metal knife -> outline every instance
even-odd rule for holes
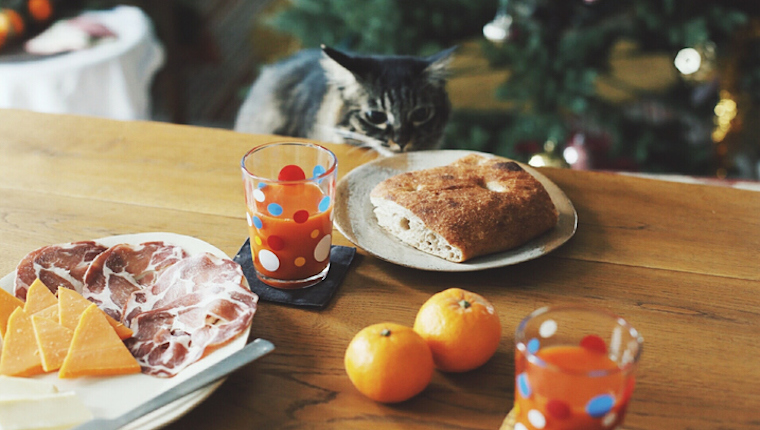
[[[145,415],[159,408],[214,382],[245,365],[271,352],[275,348],[272,343],[264,339],[256,339],[244,347],[217,363],[159,395],[134,408],[118,417],[109,419],[101,418],[91,420],[70,430],[116,430]]]

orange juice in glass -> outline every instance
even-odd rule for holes
[[[519,324],[515,340],[516,346],[515,411],[516,419],[515,430],[600,430],[615,429],[622,423],[635,383],[635,370],[642,351],[643,340],[636,330],[623,319],[607,312],[588,308],[570,306],[543,308],[532,313]]]
[[[283,142],[267,144],[254,148],[245,155],[241,162],[247,210],[247,217],[253,262],[257,277],[268,285],[279,288],[302,288],[316,284],[325,278],[329,270],[332,233],[333,207],[337,174],[337,159],[331,151],[317,144],[297,142]]]

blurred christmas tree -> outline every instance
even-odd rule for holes
[[[705,175],[756,177],[759,146],[757,105],[760,98],[760,2],[741,0],[505,0],[482,1],[458,0],[365,0],[291,0],[291,6],[273,18],[274,27],[294,35],[307,47],[323,43],[361,52],[423,55],[463,41],[480,40],[482,51],[493,67],[509,69],[509,77],[497,90],[496,97],[510,102],[510,108],[489,113],[456,111],[447,133],[447,146],[483,150],[520,159],[550,162],[561,156],[574,167],[627,169]],[[639,57],[653,53],[669,59],[666,64],[675,78],[666,87],[647,90],[617,79],[609,73],[612,59]],[[604,88],[627,94],[624,98],[606,97]]]

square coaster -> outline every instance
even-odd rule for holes
[[[332,245],[330,255],[330,267],[327,277],[319,283],[310,287],[295,289],[279,289],[266,285],[257,278],[253,264],[250,246],[250,239],[247,239],[233,259],[236,263],[240,264],[253,292],[257,294],[261,300],[280,303],[302,307],[324,308],[329,302],[343,279],[349,267],[356,252],[356,248]]]

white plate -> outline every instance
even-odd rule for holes
[[[335,213],[335,225],[346,238],[369,253],[384,260],[407,267],[433,271],[461,272],[482,270],[515,264],[542,256],[562,245],[574,235],[577,225],[577,214],[571,202],[558,186],[530,166],[520,165],[541,182],[548,192],[559,213],[559,221],[555,228],[515,249],[479,257],[460,263],[451,262],[416,249],[398,240],[378,224],[368,195],[379,182],[400,173],[447,165],[468,154],[475,153],[489,157],[494,155],[461,150],[438,150],[407,153],[372,161],[349,172],[338,184]]]
[[[229,343],[189,366],[171,378],[161,378],[140,374],[125,375],[110,377],[86,377],[71,379],[59,379],[56,372],[33,377],[55,384],[60,391],[75,391],[77,395],[97,418],[112,418],[118,416],[187,379],[245,346],[251,326]],[[162,427],[176,420],[207,398],[225,380],[223,379],[184,397],[149,414],[123,428],[123,430],[150,430]],[[107,237],[94,240],[106,246],[112,246],[120,243],[137,244],[150,241],[163,241],[167,243],[180,246],[190,255],[207,252],[222,258],[229,258],[226,254],[217,248],[201,240],[192,237],[169,233],[142,233]],[[14,283],[15,271],[0,279],[0,287],[12,293]]]

